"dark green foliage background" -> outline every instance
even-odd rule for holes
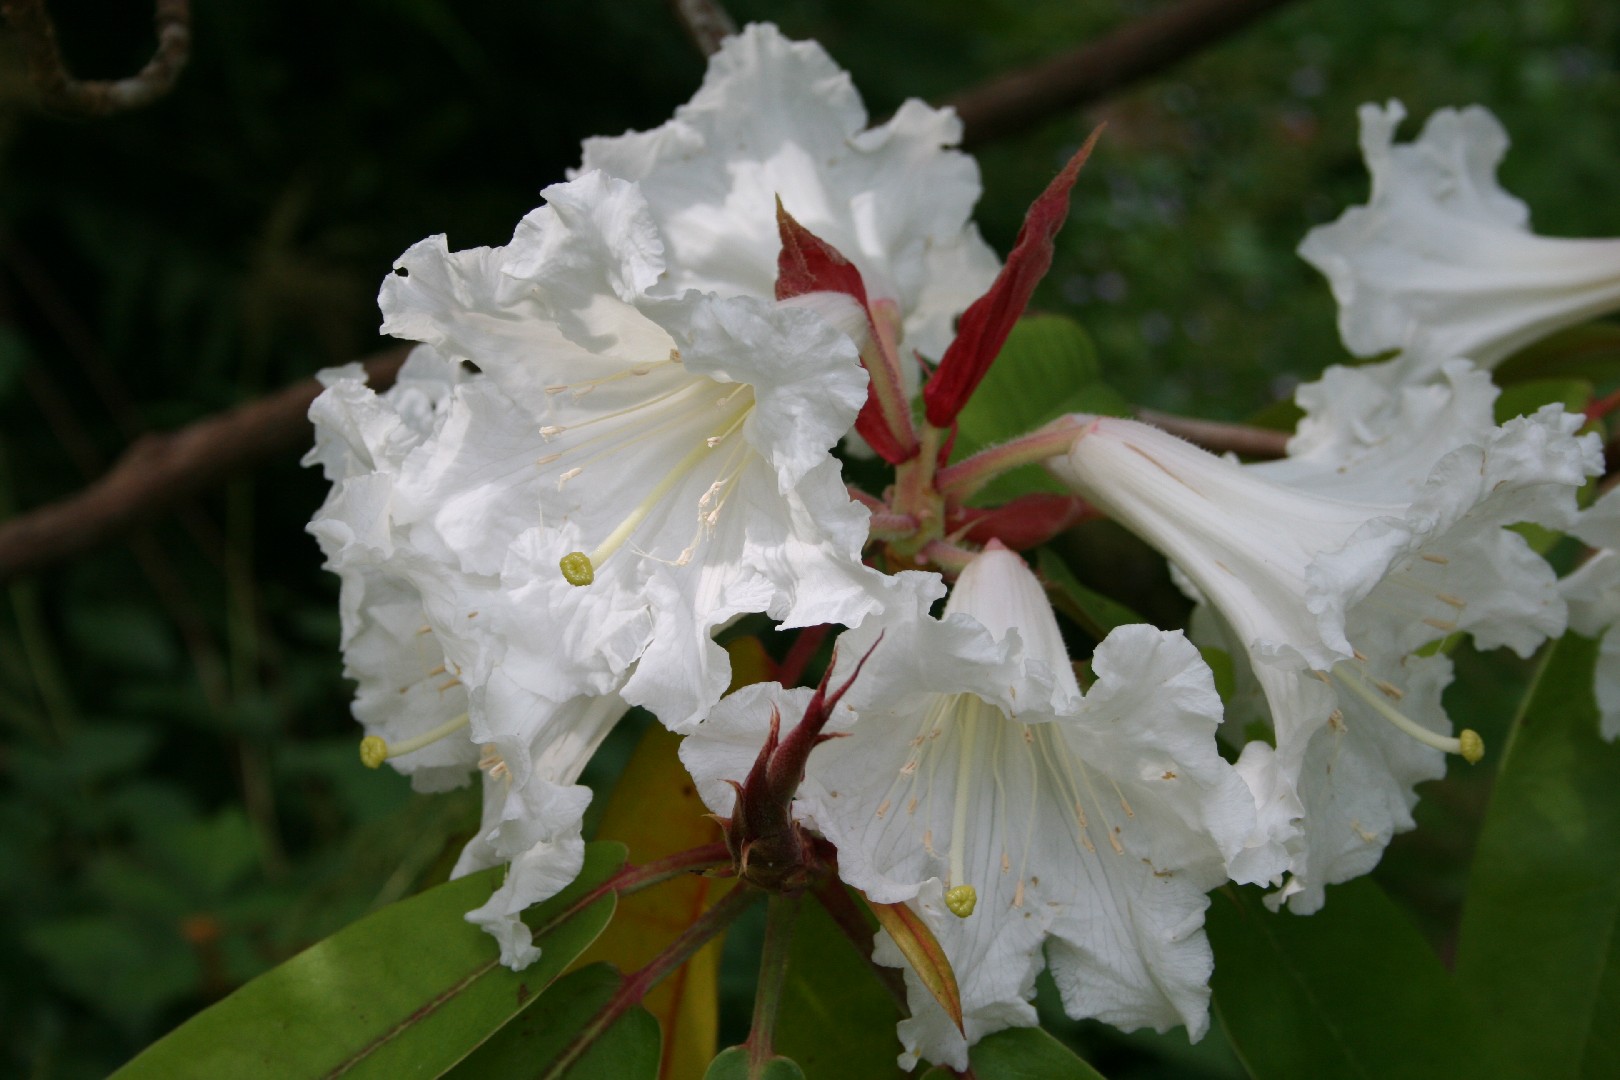
[[[498,243],[575,160],[580,137],[657,124],[696,87],[703,65],[659,0],[534,4],[374,1],[197,4],[193,59],[174,94],[145,112],[97,121],[66,120],[34,110],[14,42],[0,36],[0,516],[40,505],[78,489],[141,430],[167,430],[378,347],[374,290],[396,255],[425,234],[446,231],[455,247]],[[325,486],[289,458],[159,519],[139,539],[5,587],[0,618],[0,1074],[39,1077],[98,1077],[202,1005],[367,911],[442,879],[476,817],[476,795],[415,798],[397,775],[359,769],[337,649],[336,590],[302,528]],[[1502,175],[1550,234],[1620,236],[1613,177],[1620,158],[1620,7],[1602,0],[1445,3],[1303,0],[1243,35],[1109,102],[984,149],[983,231],[1005,252],[1027,203],[1099,118],[1111,128],[1076,190],[1074,211],[1036,306],[1078,318],[1093,335],[1105,378],[1134,402],[1224,418],[1251,415],[1341,356],[1327,288],[1291,252],[1305,230],[1366,195],[1353,114],[1358,103],[1400,96],[1419,119],[1438,106],[1482,101],[1499,113],[1516,141]],[[819,37],[882,116],[910,94],[939,100],[987,75],[1049,54],[1158,7],[1144,2],[756,0],[729,5],[738,18],[774,17],[790,35]],[[1376,876],[1447,961],[1494,765],[1489,763],[1426,790],[1419,831],[1398,841]],[[1055,1028],[1109,1077],[1242,1075],[1219,1033],[1190,1050],[1181,1036],[1132,1037],[1053,1016]],[[57,0],[52,6],[70,62],[85,76],[123,76],[150,55],[150,8],[128,0]],[[1463,654],[1452,700],[1490,739],[1504,732],[1524,673],[1512,662]],[[743,977],[727,976],[730,1027],[747,1005],[751,955],[729,950]],[[1146,612],[1176,608],[1152,593],[1120,598]],[[1078,563],[1080,577],[1117,583],[1129,574]]]

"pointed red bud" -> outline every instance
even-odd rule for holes
[[[951,425],[989,369],[1019,316],[1023,313],[1037,284],[1051,267],[1056,236],[1067,217],[1070,191],[1104,128],[1099,125],[1043,193],[1031,204],[1012,251],[990,289],[966,310],[958,323],[958,333],[923,392],[927,421],[934,427],[945,428]]]
[[[834,292],[854,298],[867,318],[869,336],[875,344],[879,339],[859,269],[830,244],[819,238],[789,215],[778,196],[776,204],[778,228],[782,246],[779,254],[776,299],[783,300],[815,292]],[[908,409],[897,371],[873,370],[873,364],[866,362],[869,378],[867,399],[856,419],[855,430],[891,465],[908,459],[915,454],[915,435],[910,431],[909,415],[901,416],[896,409]],[[883,398],[890,398],[890,412],[895,414],[895,423],[885,416]],[[903,422],[904,431],[893,430]]]

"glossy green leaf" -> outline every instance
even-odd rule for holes
[[[958,418],[958,434],[952,457],[956,460],[1034,429],[1059,416],[1072,412],[1123,414],[1128,410],[1124,399],[1100,381],[1100,369],[1091,339],[1079,324],[1063,316],[1038,315],[1018,321],[991,368]],[[985,505],[997,504],[1022,493],[1067,490],[1038,467],[1027,467],[992,481],[973,501]]]
[[[1496,367],[1493,376],[1498,385],[1506,387],[1529,380],[1561,378],[1576,378],[1596,382],[1610,382],[1620,377],[1620,325],[1610,322],[1595,322],[1557,332],[1516,353]]]
[[[901,1048],[895,1031],[902,1014],[872,970],[869,963],[817,902],[800,904],[790,949],[788,976],[784,987],[774,1040],[776,1051],[796,1061],[810,1080],[892,1080],[903,1075],[895,1062]]]
[[[1539,379],[1522,382],[1504,388],[1494,405],[1494,415],[1497,422],[1502,423],[1514,417],[1533,414],[1544,405],[1556,403],[1563,405],[1567,412],[1580,412],[1592,398],[1593,388],[1591,381],[1575,378]]]
[[[734,1046],[722,1052],[712,1061],[704,1075],[704,1080],[806,1080],[805,1074],[795,1061],[785,1057],[776,1056],[760,1063],[757,1068],[751,1068],[748,1049],[744,1046]]]
[[[1037,555],[1037,569],[1042,580],[1049,588],[1055,606],[1099,641],[1117,626],[1144,622],[1142,618],[1128,607],[1081,584],[1063,560],[1048,548],[1042,548]]]
[[[521,1011],[597,937],[611,920],[617,898],[610,894],[575,912],[575,900],[624,865],[624,848],[609,843],[589,846],[583,873],[568,890],[527,914],[543,957],[521,973],[501,967],[493,938],[464,920],[465,912],[485,902],[505,870],[499,868],[456,880],[375,912],[244,986],[156,1043],[116,1074],[122,1080],[296,1078],[333,1076],[398,1078],[439,1076]]]
[[[608,964],[595,964],[574,971],[553,983],[532,1006],[503,1028],[446,1075],[451,1080],[529,1080],[546,1075],[548,1068],[622,985],[622,976]],[[652,1080],[660,1074],[661,1038],[658,1023],[646,1010],[637,1006],[618,1019],[560,1076],[580,1080],[610,1077],[617,1080]]]
[[[1056,1038],[1041,1028],[1011,1028],[986,1036],[970,1049],[970,1065],[976,1080],[1103,1080],[1103,1076]],[[928,1071],[922,1080],[948,1080],[956,1075],[941,1066]]]
[[[1463,917],[1456,971],[1496,1019],[1493,1029],[1504,1057],[1539,1079],[1612,1077],[1620,1065],[1620,865],[1620,745],[1601,740],[1592,688],[1596,643],[1569,634],[1550,651],[1510,735],[1475,855]]]
[[[1437,1077],[1512,1077],[1499,1069],[1481,1039],[1485,1024],[1410,921],[1369,878],[1362,878],[1329,888],[1325,908],[1310,917],[1266,910],[1259,889],[1227,887],[1215,892],[1205,923],[1217,961],[1212,983],[1214,1011],[1239,1057],[1256,1080],[1341,1080],[1432,1080]]]

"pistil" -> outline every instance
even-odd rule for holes
[[[375,769],[381,766],[384,761],[406,755],[426,747],[456,733],[469,724],[469,714],[464,713],[422,734],[395,744],[390,744],[380,736],[372,735],[363,738],[360,745],[360,758],[365,767]]]
[[[1332,669],[1332,676],[1353,692],[1398,729],[1422,743],[1444,752],[1458,754],[1471,764],[1479,762],[1484,756],[1484,743],[1478,733],[1471,729],[1464,729],[1454,738],[1440,735],[1416,723],[1391,704],[1385,691],[1378,689],[1383,684],[1376,682],[1369,683],[1369,676],[1355,664],[1342,661]]]

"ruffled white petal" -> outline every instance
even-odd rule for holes
[[[775,212],[777,196],[797,220],[858,265],[872,301],[894,305],[902,318],[908,347],[937,358],[953,336],[953,319],[990,285],[998,262],[968,219],[981,187],[973,159],[953,149],[962,132],[955,113],[908,100],[883,126],[864,130],[868,117],[850,80],[815,42],[789,42],[773,25],[755,24],[726,41],[712,59],[701,89],[663,127],[585,141],[582,167],[639,182],[668,251],[667,291],[695,288],[724,295],[773,296],[779,242]]]
[[[1560,592],[1568,604],[1571,629],[1583,635],[1599,639],[1600,644],[1594,677],[1594,688],[1600,716],[1600,734],[1609,742],[1620,737],[1620,493],[1610,490],[1583,512],[1571,532],[1598,550],[1574,572],[1560,582]]]

